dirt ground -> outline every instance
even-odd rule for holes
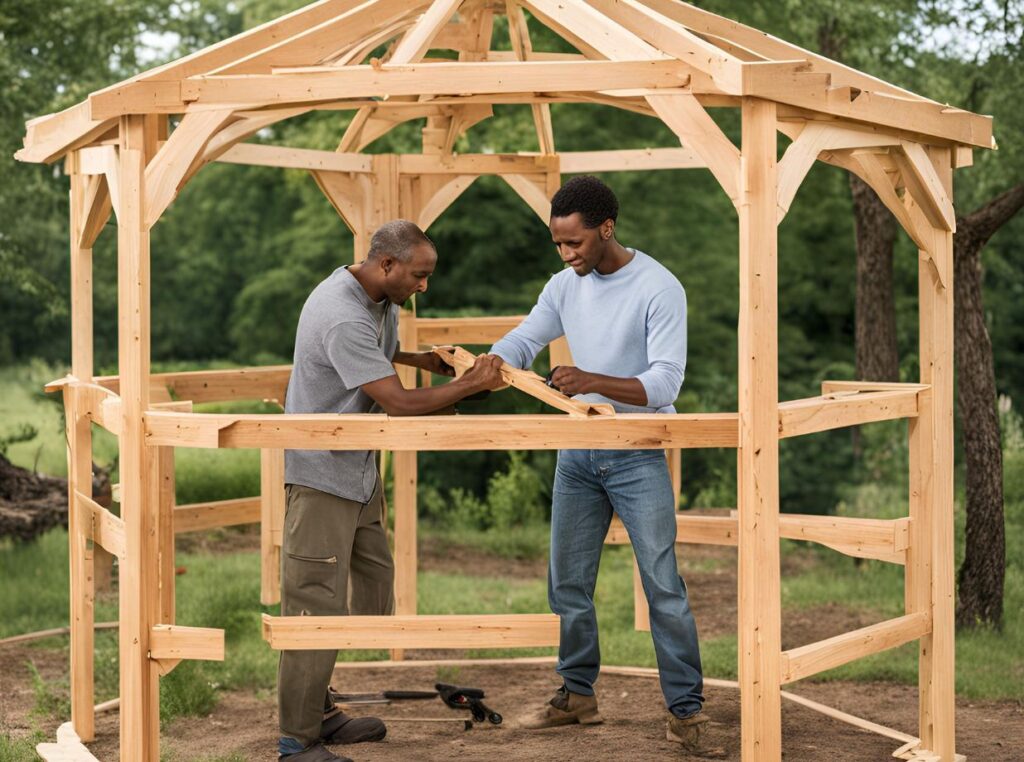
[[[344,667],[336,671],[334,688],[352,692],[430,689],[438,679],[485,689],[489,706],[505,716],[502,726],[476,725],[467,732],[459,722],[413,722],[413,718],[451,719],[465,717],[435,701],[353,707],[350,712],[390,718],[388,736],[383,743],[335,748],[360,762],[465,759],[564,760],[572,757],[599,760],[690,759],[664,737],[666,710],[655,678],[604,674],[597,683],[604,725],[530,732],[515,728],[516,716],[546,701],[558,684],[552,665],[416,666],[414,662],[400,668]],[[178,719],[164,729],[162,743],[172,760],[188,760],[235,754],[247,760],[276,760],[276,704],[272,691],[259,694],[225,692],[211,716]],[[785,760],[888,760],[901,743],[856,728],[793,703],[783,701],[783,743]],[[680,558],[693,606],[703,637],[735,632],[736,609],[734,549],[684,546]],[[1024,707],[1018,701],[957,701],[957,749],[971,761],[1006,762],[1024,759]],[[885,683],[803,682],[788,687],[796,694],[916,736],[917,688]],[[0,731],[18,735],[27,732],[35,699],[25,663],[31,660],[45,680],[66,677],[66,665],[62,651],[15,645],[0,648]],[[785,648],[818,640],[879,620],[875,614],[834,604],[785,614],[783,638]],[[705,710],[712,722],[709,741],[717,759],[739,760],[739,692],[732,688],[708,687]],[[470,565],[487,576],[543,577],[544,560],[501,560],[481,554]],[[89,746],[100,760],[117,759],[117,712],[97,717],[97,741]],[[469,551],[460,552],[456,567],[449,549],[433,548],[427,540],[421,546],[421,570],[458,571],[465,568]],[[411,658],[458,658],[457,652],[409,652]],[[248,541],[241,538],[227,538],[234,551]]]

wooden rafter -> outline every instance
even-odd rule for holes
[[[519,60],[530,60],[533,53],[533,48],[525,14],[521,6],[512,0],[507,0],[506,7],[510,39],[515,57]],[[550,105],[545,103],[533,103],[531,108],[537,136],[540,153],[555,153],[555,147],[553,129],[551,118]]]

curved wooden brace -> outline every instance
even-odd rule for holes
[[[540,218],[546,226],[550,221],[551,203],[546,191],[546,175],[532,175],[509,174],[500,176]],[[533,178],[540,177],[545,186],[543,189]]]
[[[679,137],[682,145],[695,151],[704,161],[734,205],[738,203],[739,193],[740,151],[725,135],[692,94],[688,93],[647,96],[647,101],[666,125]]]
[[[354,235],[369,229],[369,214],[373,201],[372,179],[369,175],[326,171],[311,171],[311,175]]]
[[[441,184],[432,193],[425,193],[421,184],[421,200],[416,218],[417,224],[424,230],[428,229],[447,208],[477,179],[478,175],[460,175],[453,178],[439,176],[430,179]],[[421,183],[427,182],[427,178],[421,176]]]
[[[900,141],[902,152],[894,152],[893,156],[900,169],[906,187],[934,227],[954,232],[956,228],[955,215],[952,204],[932,163],[924,147],[919,143]]]
[[[234,109],[229,108],[207,111],[187,112],[179,125],[146,168],[145,192],[146,204],[145,224],[150,227],[156,223],[187,180],[189,171],[195,162],[203,163],[203,150],[211,138],[233,115]]]
[[[785,216],[802,182],[822,151],[895,145],[899,145],[899,138],[889,135],[881,134],[818,122],[808,122],[786,151],[778,166],[778,193],[779,223]]]
[[[83,204],[84,208],[83,222],[79,231],[77,246],[81,249],[91,249],[102,230],[111,216],[112,206],[112,196],[106,175],[93,175],[87,177],[87,186],[85,191]]]

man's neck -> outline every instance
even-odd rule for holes
[[[616,240],[612,239],[608,244],[608,249],[596,269],[599,274],[604,275],[612,274],[626,265],[632,260],[635,254],[624,247]]]
[[[374,277],[373,271],[367,266],[367,262],[360,263],[348,266],[348,270],[362,287],[372,301],[376,303],[381,301],[386,297],[382,286]]]

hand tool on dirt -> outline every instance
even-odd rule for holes
[[[388,704],[392,701],[407,700],[430,700],[438,697],[438,691],[410,691],[390,690],[373,693],[338,693],[331,688],[330,693],[332,700],[338,703],[353,704]]]
[[[435,687],[445,704],[454,709],[469,709],[472,713],[475,722],[482,722],[486,720],[495,725],[500,725],[503,720],[502,716],[485,705],[482,700],[486,696],[482,689],[462,687],[441,683],[437,683]]]

